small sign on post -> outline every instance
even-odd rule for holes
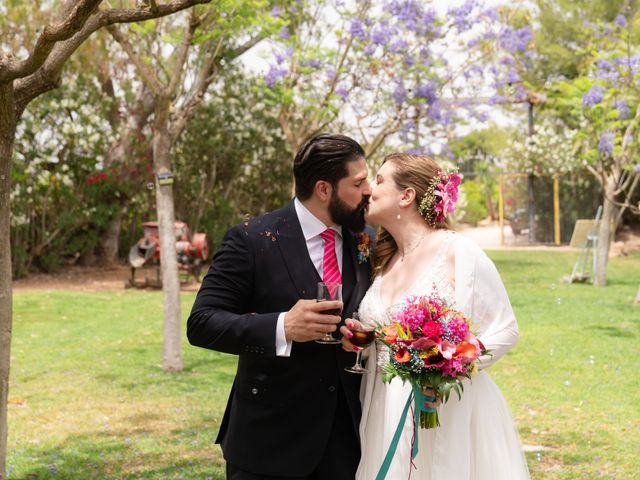
[[[172,185],[174,182],[174,174],[171,172],[162,172],[157,174],[158,185],[163,186],[168,185]]]

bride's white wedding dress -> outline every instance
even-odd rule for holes
[[[528,479],[529,475],[519,439],[507,405],[500,391],[484,369],[496,361],[516,343],[518,335],[517,324],[505,290],[495,266],[482,250],[471,241],[453,232],[447,232],[446,238],[430,264],[410,289],[397,301],[401,303],[409,295],[428,295],[435,291],[439,296],[470,317],[478,329],[480,339],[493,355],[481,358],[481,371],[470,381],[466,379],[461,401],[454,392],[446,404],[439,406],[438,411],[441,426],[435,429],[419,429],[419,453],[413,462],[417,469],[412,471],[412,478],[421,480],[438,479],[477,480],[513,480]],[[370,347],[366,373],[363,379],[361,397],[363,409],[360,429],[362,455],[356,478],[360,480],[375,480],[392,438],[412,387],[395,377],[388,385],[381,381],[381,368],[388,360],[388,349],[380,343]],[[386,478],[392,480],[409,479],[411,464],[411,442],[413,431],[413,423],[409,414],[397,450]],[[381,279],[378,275],[362,301],[359,310],[361,321],[366,324],[388,323],[387,309],[382,305],[380,295]],[[447,248],[455,248],[455,287],[450,284],[446,274]]]

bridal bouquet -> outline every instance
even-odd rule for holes
[[[428,297],[421,296],[411,297],[399,308],[393,312],[391,324],[379,327],[377,331],[377,337],[390,348],[390,358],[383,371],[382,376],[383,381],[389,383],[395,376],[412,383],[416,422],[423,428],[434,428],[439,425],[437,411],[424,405],[425,401],[434,401],[438,399],[445,403],[449,398],[451,391],[455,391],[460,399],[463,391],[463,378],[470,378],[477,370],[477,358],[488,352],[473,332],[470,320],[460,312],[451,308],[437,296],[433,295]],[[435,398],[423,394],[429,390],[433,391]]]

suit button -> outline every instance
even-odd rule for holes
[[[328,391],[330,392],[334,392],[336,389],[336,387],[332,385],[328,387]]]
[[[254,387],[254,388],[251,389],[251,393],[254,395],[257,395],[259,391],[258,389]]]

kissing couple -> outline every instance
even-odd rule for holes
[[[494,264],[477,245],[451,229],[449,217],[456,199],[459,178],[426,156],[397,153],[388,155],[370,183],[363,147],[345,135],[319,134],[302,145],[294,158],[295,198],[284,207],[234,226],[227,232],[198,293],[187,323],[187,337],[193,345],[238,356],[237,371],[216,441],[222,445],[228,480],[341,480],[408,479],[413,471],[417,479],[498,480],[529,479],[529,474],[508,406],[486,370],[516,344],[519,329],[505,289]],[[465,383],[463,396],[428,404],[438,412],[441,426],[417,432],[408,421],[400,431],[396,450],[384,476],[379,471],[400,420],[402,407],[412,387],[398,378],[383,383],[381,373],[390,356],[383,345],[376,341],[364,351],[366,374],[349,373],[359,347],[350,342],[354,332],[363,327],[379,326],[389,321],[389,312],[416,296],[436,294],[474,321],[479,341],[492,353],[479,358],[479,373]],[[319,282],[341,284],[342,300],[317,301]],[[341,344],[319,343],[329,334],[340,338]],[[412,446],[418,440],[419,454],[412,460]],[[367,225],[377,225],[377,234]]]

